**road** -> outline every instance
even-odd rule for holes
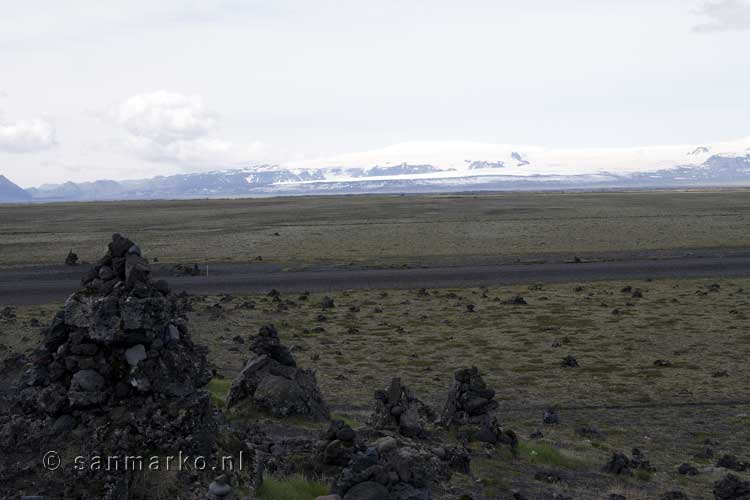
[[[351,270],[331,269],[296,271],[285,271],[274,265],[240,264],[229,264],[213,266],[210,276],[169,276],[165,269],[155,271],[155,276],[166,278],[175,291],[185,291],[194,294],[261,292],[275,288],[281,291],[329,291],[347,289],[429,288],[468,287],[534,283],[588,282],[592,281],[700,277],[710,278],[750,276],[750,255],[733,255],[721,257],[691,257],[651,260],[628,260],[607,262],[569,263],[546,263],[392,269],[365,269]],[[0,305],[24,305],[60,302],[79,286],[79,277],[86,268],[67,268],[57,266],[45,268],[30,268],[0,271]]]

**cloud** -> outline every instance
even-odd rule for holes
[[[750,30],[750,0],[719,0],[715,1],[704,1],[695,13],[708,18],[707,22],[694,26],[693,31],[701,33],[705,33],[727,31]]]
[[[11,153],[29,153],[36,152],[51,148],[56,145],[55,136],[55,129],[52,123],[42,118],[27,119],[10,123],[4,122],[0,116],[0,151]]]
[[[186,169],[220,166],[235,163],[248,162],[262,151],[262,144],[238,145],[217,137],[219,118],[217,112],[207,109],[202,98],[197,95],[188,95],[162,90],[156,92],[134,95],[110,110],[108,117],[126,133],[125,145],[128,150],[149,161],[174,163]]]
[[[135,95],[125,100],[113,110],[113,117],[117,123],[134,136],[151,140],[160,144],[168,144],[176,141],[197,139],[206,135],[215,130],[218,118],[216,114],[206,109],[200,96],[187,96],[182,94],[164,91],[159,91],[152,93]]]

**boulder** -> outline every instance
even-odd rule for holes
[[[732,474],[729,474],[714,484],[713,492],[715,500],[750,500],[750,481],[745,481]]]
[[[356,485],[347,492],[344,496],[344,500],[390,500],[389,490],[384,486],[378,483],[370,481],[367,481]]]

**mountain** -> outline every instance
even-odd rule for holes
[[[31,201],[32,197],[28,192],[12,182],[4,176],[0,174],[0,203],[22,203]]]
[[[750,186],[750,137],[739,140],[706,144],[618,148],[556,149],[535,146],[454,141],[401,143],[378,149],[326,158],[294,161],[279,165],[265,164],[206,172],[181,174],[126,181],[100,180],[92,182],[46,184],[26,190],[35,202],[105,200],[219,198],[297,195],[375,193],[537,190],[614,189]],[[15,195],[27,199],[22,189]]]
[[[419,192],[588,189],[709,187],[732,186],[750,186],[750,155],[711,155],[699,164],[684,164],[666,168],[642,171],[617,172],[604,170],[582,173],[540,173],[525,170],[531,163],[515,151],[511,159],[519,163],[512,168],[502,161],[467,161],[463,168],[441,168],[427,164],[362,167],[335,167],[304,169],[264,165],[239,169],[155,177],[150,179],[123,181],[68,182],[58,185],[45,185],[24,191],[16,186],[16,194],[21,202],[27,200],[30,194],[36,202],[65,201],[151,199],[176,199],[294,195]]]

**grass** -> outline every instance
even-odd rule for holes
[[[306,197],[263,199],[108,202],[0,206],[0,266],[60,264],[70,248],[90,263],[102,255],[102,245],[113,232],[123,232],[139,243],[147,255],[164,263],[251,262],[257,257],[292,268],[318,263],[346,266],[352,263],[381,268],[408,267],[427,263],[448,264],[493,261],[570,261],[572,255],[586,257],[586,253],[654,251],[655,257],[668,250],[716,247],[720,241],[723,248],[750,247],[750,207],[745,190],[690,192],[564,193],[512,193],[469,195],[420,195],[398,196]]]
[[[209,363],[218,372],[207,388],[219,405],[224,398],[230,382],[244,366],[248,353],[232,340],[237,334],[246,337],[265,323],[274,323],[301,367],[314,370],[323,395],[335,417],[357,427],[372,411],[374,390],[386,388],[391,378],[397,375],[424,401],[440,412],[455,369],[472,364],[480,368],[488,385],[496,390],[499,407],[497,415],[504,428],[515,430],[521,441],[520,459],[479,448],[471,469],[489,490],[505,494],[542,467],[572,471],[590,483],[565,484],[565,494],[581,500],[601,498],[586,493],[621,488],[647,491],[641,498],[657,498],[661,492],[680,488],[692,498],[709,498],[718,474],[703,474],[686,482],[675,469],[682,462],[704,463],[694,459],[708,437],[721,443],[714,451],[745,458],[750,405],[728,403],[747,393],[749,346],[745,312],[750,304],[750,279],[724,278],[585,283],[582,292],[573,284],[545,284],[543,289],[529,286],[427,290],[427,295],[411,290],[357,290],[330,293],[338,306],[326,312],[325,333],[304,333],[318,325],[322,292],[301,301],[296,293],[281,296],[288,308],[280,311],[266,294],[239,295],[223,303],[220,315],[210,313],[220,296],[195,297],[190,318],[192,339],[209,348]],[[30,355],[39,340],[30,320],[48,321],[59,305],[15,307],[16,319],[0,321],[0,355],[18,352]],[[601,468],[614,450],[625,450],[639,446],[658,471],[651,476],[627,481],[602,474]],[[281,423],[239,407],[228,412],[228,418]],[[285,418],[283,424],[319,434],[326,424]],[[561,425],[542,426],[542,409],[555,405],[561,414]],[[494,301],[520,293],[529,305],[511,306]],[[581,367],[567,370],[559,365],[566,354],[575,354]],[[636,301],[619,290],[627,285],[643,289],[644,297]],[[575,432],[582,427],[596,427],[602,435],[591,440]],[[699,294],[713,281],[722,285],[718,293]],[[611,310],[615,307],[627,311],[613,324]],[[542,429],[544,438],[530,441],[529,434]],[[256,309],[240,308],[243,301],[254,301]],[[475,313],[466,313],[465,303],[476,304]],[[670,367],[653,365],[658,359],[670,361]],[[715,378],[713,373],[725,370],[729,376]],[[541,489],[552,485],[533,483]],[[473,481],[457,474],[457,480]]]
[[[520,442],[518,449],[519,455],[527,461],[533,464],[542,465],[572,469],[582,468],[584,464],[580,459],[568,456],[561,450],[546,443],[536,443]]]
[[[310,480],[306,479],[300,475],[294,475],[289,477],[279,478],[271,476],[265,477],[261,487],[257,494],[259,500],[312,500],[319,496],[327,495],[329,489],[328,485],[319,481]]]
[[[225,400],[232,382],[232,380],[215,377],[208,382],[206,388],[211,395],[215,405],[219,408],[224,408]]]

